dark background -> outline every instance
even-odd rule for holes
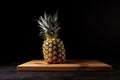
[[[41,51],[43,39],[37,35],[39,34],[38,25],[36,21],[33,20],[40,18],[39,17],[41,14],[42,16],[45,10],[48,14],[52,14],[58,10],[59,12],[59,21],[61,26],[60,35],[61,38],[64,42],[66,50],[66,58],[69,59],[95,59],[110,63],[119,63],[120,43],[120,6],[118,2],[107,0],[109,1],[95,1],[87,0],[89,1],[84,0],[77,2],[73,0],[69,1],[55,0],[56,1],[48,0],[41,0],[37,1],[30,1],[26,2],[22,1],[4,2],[0,3],[3,5],[0,8],[0,27],[1,33],[0,40],[1,38],[0,45],[1,48],[0,53],[0,63],[18,62],[22,61],[23,62],[33,59],[43,59],[42,55],[42,51]]]

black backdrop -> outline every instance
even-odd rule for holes
[[[39,32],[38,28],[37,23],[38,22],[34,21],[36,19],[46,11],[47,13],[52,14],[57,10],[59,11],[59,19],[61,27],[62,27],[60,31],[60,36],[61,38],[64,42],[66,50],[67,59],[96,59],[112,63],[118,63],[120,50],[120,6],[118,2],[107,0],[109,1],[89,1],[91,0],[77,2],[70,0],[72,1],[67,1],[57,0],[53,1],[49,0],[41,0],[37,1],[30,1],[26,2],[22,1],[6,2],[0,3],[2,4],[0,14],[0,22],[1,38],[0,36],[1,42],[0,61],[1,63],[8,62],[27,61],[33,59],[43,59],[42,54],[41,47],[43,40],[42,38],[38,36]]]

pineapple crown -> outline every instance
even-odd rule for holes
[[[43,36],[44,38],[49,37],[58,37],[58,32],[61,27],[59,26],[58,17],[58,11],[56,11],[56,12],[53,16],[49,14],[49,15],[45,13],[47,12],[44,12],[44,16],[42,17],[41,15],[37,21],[39,25],[40,29],[41,27],[40,36]]]

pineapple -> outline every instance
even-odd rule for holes
[[[40,29],[41,27],[40,36],[41,34],[44,38],[44,41],[42,46],[42,50],[44,59],[47,63],[52,64],[62,63],[66,60],[65,59],[66,54],[65,56],[65,50],[63,42],[58,36],[58,32],[61,27],[59,26],[58,17],[58,12],[57,12],[53,15],[47,15],[45,11],[44,14],[43,18],[41,15],[37,21],[39,25]]]

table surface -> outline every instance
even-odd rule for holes
[[[30,72],[26,71],[27,72],[18,71],[16,70],[16,66],[20,63],[13,63],[10,65],[6,65],[0,66],[0,80],[120,80],[120,64],[112,64],[113,68],[113,71],[103,71],[99,72],[101,71],[95,72],[73,72],[75,71],[67,72],[56,72],[58,71],[52,72],[46,72],[48,71],[44,72],[45,71],[38,72],[34,72],[30,71],[32,72],[28,71]]]

